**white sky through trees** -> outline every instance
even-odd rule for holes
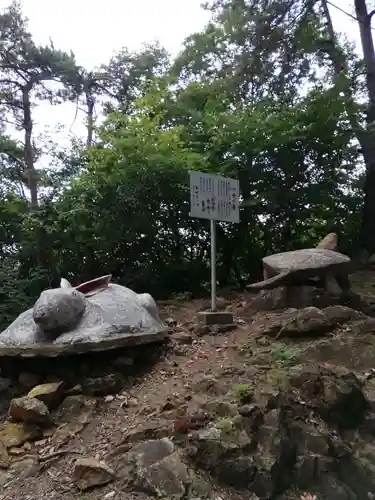
[[[23,11],[29,20],[29,28],[36,43],[48,44],[51,37],[56,48],[67,51],[73,50],[77,63],[89,70],[108,62],[113,53],[125,46],[131,51],[141,48],[142,43],[158,40],[172,56],[178,53],[185,37],[194,32],[202,30],[209,18],[209,13],[204,11],[200,6],[202,0],[95,0],[23,0]],[[55,106],[46,102],[39,105],[33,112],[35,136],[45,131],[52,135],[53,140],[61,144],[68,144],[70,132],[78,136],[85,136],[84,116],[81,112],[73,122],[76,112],[75,105],[71,103]],[[357,50],[360,51],[358,26],[356,21],[338,10],[330,6],[335,29],[339,32],[345,34],[349,40],[356,42]],[[332,0],[332,3],[349,13],[353,13],[353,0]],[[0,0],[0,10],[9,6],[10,0]],[[58,124],[64,125],[64,131],[58,131]]]

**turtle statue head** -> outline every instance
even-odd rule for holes
[[[64,288],[49,289],[42,292],[36,302],[33,308],[33,318],[35,323],[45,332],[56,331],[63,331],[71,329],[78,323],[86,309],[86,300],[84,294],[72,287],[62,287]]]

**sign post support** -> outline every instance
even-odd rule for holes
[[[217,307],[216,294],[216,221],[221,221],[231,223],[239,223],[239,180],[195,171],[190,171],[190,217],[210,219],[211,257],[211,311],[202,313],[201,318],[207,324],[224,324],[233,323],[233,317],[230,313],[216,312]]]
[[[217,285],[216,278],[216,221],[212,219],[210,220],[211,246],[211,311],[216,313],[216,283]]]

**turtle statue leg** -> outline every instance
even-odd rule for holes
[[[335,278],[337,282],[341,289],[345,292],[349,292],[351,289],[351,283],[348,275],[346,274],[341,274],[336,276],[335,277]]]
[[[264,264],[263,267],[263,281],[267,280],[273,277],[277,274],[272,268]]]
[[[329,275],[325,277],[324,282],[324,287],[328,293],[335,296],[339,296],[342,294],[342,290],[338,282],[337,281],[335,276]]]

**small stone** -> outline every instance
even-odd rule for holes
[[[4,486],[7,483],[12,479],[12,475],[7,471],[3,470],[0,470],[0,486]],[[0,499],[3,500],[7,500],[7,496],[1,496]]]
[[[176,326],[177,325],[177,321],[174,319],[170,317],[168,318],[164,321],[166,325],[167,324],[170,327]]]
[[[51,422],[51,418],[47,406],[43,402],[35,398],[26,396],[19,398],[14,398],[11,402],[9,410],[9,415],[11,419],[17,422],[24,422],[38,424],[47,424]]]
[[[116,493],[115,491],[112,491],[110,492],[105,495],[104,494],[103,500],[109,500],[113,498],[114,498],[114,497]]]
[[[54,433],[52,437],[52,444],[60,446],[68,442],[72,438],[83,430],[88,423],[89,422],[88,418],[84,421],[81,414],[79,421],[78,419],[64,424],[60,425]]]
[[[248,417],[252,416],[254,413],[255,412],[259,410],[258,406],[254,404],[246,404],[238,408],[238,412],[241,416]]]
[[[27,441],[34,441],[40,439],[42,435],[42,433],[40,429],[34,425],[21,423],[6,423],[1,425],[0,426],[0,441],[2,441],[7,448],[17,447],[23,445]]]
[[[7,449],[3,441],[0,441],[0,467],[3,468],[7,468],[9,465],[10,460],[9,457]]]
[[[124,383],[123,379],[119,375],[115,374],[109,374],[102,377],[94,378],[87,378],[82,385],[83,387],[83,392],[88,395],[103,396],[110,394],[114,394],[121,391],[123,387]]]
[[[208,335],[211,333],[211,329],[209,326],[205,325],[194,325],[196,326],[192,327],[193,333],[198,336],[201,336]]]
[[[54,419],[57,423],[64,423],[69,420],[73,417],[77,418],[82,414],[86,415],[92,412],[97,405],[98,401],[94,398],[85,396],[81,394],[79,395],[75,395],[67,396],[59,407],[55,414]]]
[[[192,344],[193,340],[192,335],[190,332],[184,331],[177,331],[179,332],[174,332],[171,336],[172,339],[177,342],[181,344],[187,345]]]
[[[115,399],[113,395],[107,395],[104,400],[108,403],[109,402],[111,402]]]
[[[14,456],[18,456],[25,455],[25,450],[26,449],[17,447],[13,447],[9,449],[9,455]]]
[[[235,322],[238,324],[247,324],[245,323],[247,322],[240,318],[237,318],[236,320],[235,318]]]
[[[82,388],[81,384],[76,384],[76,385],[72,387],[66,391],[66,395],[79,395],[81,394],[83,389]]]
[[[12,462],[9,468],[9,472],[16,472],[19,479],[23,479],[37,475],[40,469],[39,464],[38,457],[34,455],[28,455],[19,460]]]
[[[115,473],[105,462],[92,458],[80,458],[76,460],[73,473],[73,483],[82,491],[84,491],[95,486],[99,486],[107,484],[115,478]]]
[[[30,398],[36,398],[41,401],[50,409],[55,408],[61,403],[63,396],[65,384],[64,382],[52,382],[54,383],[49,383],[38,385],[29,392],[27,396]]]

